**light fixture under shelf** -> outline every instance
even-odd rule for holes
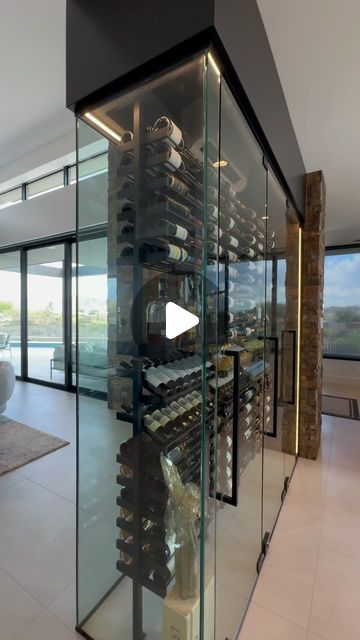
[[[228,161],[224,159],[216,161],[213,163],[213,167],[216,168],[220,167],[224,167],[228,166]]]

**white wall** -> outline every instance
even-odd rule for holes
[[[0,210],[0,246],[23,243],[27,241],[46,237],[71,231],[76,228],[76,185],[72,185],[60,189]]]
[[[324,371],[324,383],[340,384],[354,386],[360,386],[360,361],[352,361],[332,359],[327,359],[323,359]]]

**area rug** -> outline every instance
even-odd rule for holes
[[[42,457],[60,448],[67,446],[69,442],[10,419],[5,416],[0,416],[0,476],[8,472],[18,468],[32,461]]]
[[[328,395],[322,395],[322,413],[326,415],[351,419],[356,420],[360,420],[358,404],[356,399],[353,399]]]

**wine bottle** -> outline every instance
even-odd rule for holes
[[[166,141],[171,147],[179,147],[183,142],[183,138],[181,130],[174,123],[171,119],[166,116],[161,116],[154,122],[153,129],[157,131],[167,127],[167,137],[162,141]]]
[[[207,209],[208,216],[209,220],[210,221],[215,222],[213,223],[218,224],[218,217],[219,215],[218,210],[218,206],[217,208],[216,204],[208,204]]]
[[[134,136],[133,137],[133,132],[129,130],[125,130],[121,136],[121,144],[125,144],[132,141]]]
[[[215,187],[209,186],[207,191],[209,203],[217,205],[218,201],[218,191]]]
[[[243,337],[247,337],[256,331],[255,330],[255,329],[249,327],[246,327],[242,328],[231,328],[227,330],[226,334],[229,339],[233,339]]]
[[[227,262],[235,263],[238,262],[239,258],[239,256],[234,252],[230,250],[226,250],[228,251],[225,251],[225,255]]]
[[[240,216],[238,219],[238,228],[239,228],[243,227],[245,230],[253,233],[256,232],[257,228],[256,224],[254,222],[245,219]]]
[[[170,175],[169,174],[168,179],[169,187],[178,193],[182,195],[187,195],[189,192],[189,187],[183,182],[174,176]]]
[[[166,295],[166,281],[160,278],[158,285],[158,298],[149,302],[146,309],[147,334],[149,341],[156,342],[162,341],[165,337],[166,329],[166,306],[169,301]]]
[[[239,248],[240,244],[239,240],[233,236],[227,233],[224,233],[222,239],[222,244],[226,247],[231,249],[231,250]]]
[[[134,222],[127,220],[129,221],[123,221],[120,225],[119,229],[119,233],[125,235],[133,235],[134,231]]]
[[[134,251],[133,246],[133,244],[127,243],[120,243],[118,246],[119,253],[120,257],[127,257],[132,256]]]
[[[239,201],[239,204],[241,208],[242,212],[245,217],[246,218],[250,220],[254,220],[258,218],[257,213],[253,210],[249,208]]]
[[[241,247],[240,251],[242,255],[247,257],[254,258],[256,257],[256,254],[254,250],[250,247]]]

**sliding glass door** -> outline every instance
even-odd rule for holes
[[[64,239],[25,247],[19,247],[10,251],[0,250],[0,359],[10,360],[14,366],[15,374],[22,380],[51,385],[70,390],[75,389],[76,379],[76,328],[74,319],[76,292],[75,282],[76,268],[76,245],[73,237],[64,237]]]
[[[0,359],[11,361],[14,367],[16,375],[20,375],[21,371],[21,315],[20,311],[21,299],[20,255],[20,251],[11,251],[0,255]]]
[[[41,247],[27,252],[27,342],[28,364],[28,377],[35,379],[65,385],[64,305],[64,259],[65,249],[64,244],[53,245]]]

